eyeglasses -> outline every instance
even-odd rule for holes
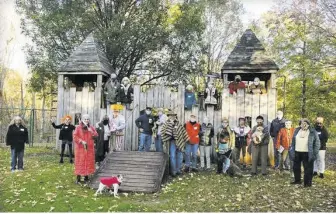
[[[322,125],[322,123],[317,123],[317,125]]]

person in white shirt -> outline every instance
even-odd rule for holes
[[[163,152],[163,144],[161,134],[162,128],[164,124],[167,120],[167,115],[164,114],[164,112],[163,108],[159,108],[158,111],[158,120],[156,122],[157,129],[157,133],[155,137],[155,144],[156,152]]]

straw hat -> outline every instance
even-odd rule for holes
[[[123,110],[123,105],[120,104],[122,103],[116,103],[118,104],[113,104],[111,105],[111,109],[114,111],[118,111]]]

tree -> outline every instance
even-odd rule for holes
[[[203,25],[198,15],[201,11],[200,3],[182,4],[180,8],[183,14],[167,26],[167,22],[169,7],[164,7],[158,0],[146,0],[138,4],[133,0],[81,0],[47,1],[23,0],[18,2],[19,11],[26,16],[22,20],[22,31],[35,42],[35,46],[27,47],[28,64],[33,67],[37,65],[45,65],[44,69],[39,69],[35,72],[46,70],[51,71],[54,82],[56,82],[56,67],[70,55],[72,51],[92,30],[98,38],[114,70],[118,75],[118,80],[135,74],[141,63],[147,62],[147,70],[154,71],[158,68],[159,72],[153,72],[155,78],[163,77],[177,73],[183,74],[191,58],[190,49],[195,47],[191,44],[197,40]],[[157,57],[163,55],[167,57]]]
[[[268,30],[267,42],[270,48],[269,51],[275,58],[279,66],[281,67],[280,74],[286,76],[288,81],[287,88],[287,95],[286,99],[288,108],[286,110],[293,119],[305,117],[313,118],[319,115],[328,116],[328,118],[333,118],[330,116],[335,116],[335,111],[331,106],[335,104],[335,93],[325,93],[325,86],[322,84],[329,78],[333,78],[330,74],[330,69],[335,71],[335,68],[327,69],[328,65],[327,61],[332,57],[335,47],[331,46],[329,38],[321,34],[318,25],[323,26],[325,21],[323,13],[317,8],[313,8],[302,5],[293,4],[288,7],[282,6],[264,16],[262,23]],[[282,87],[279,87],[279,98],[283,95]],[[314,26],[310,20],[313,20]]]

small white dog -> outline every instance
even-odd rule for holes
[[[123,181],[123,176],[121,175],[116,175],[118,176],[108,177],[104,177],[100,178],[100,181],[99,186],[95,194],[96,197],[98,194],[98,193],[102,194],[102,191],[106,189],[110,189],[110,194],[114,193],[114,197],[118,197],[118,190],[120,186]],[[113,193],[111,188],[113,185]]]

